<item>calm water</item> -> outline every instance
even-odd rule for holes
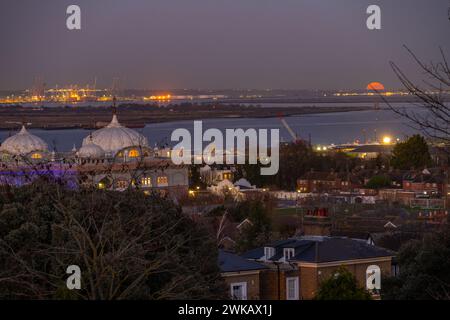
[[[310,135],[313,144],[335,144],[351,142],[356,140],[365,141],[374,140],[376,136],[379,138],[387,134],[395,138],[401,138],[416,133],[405,121],[390,110],[372,110],[370,111],[359,111],[340,113],[334,113],[289,117],[285,119],[294,131],[303,139],[309,139]],[[203,130],[210,128],[217,128],[222,130],[230,128],[280,129],[280,138],[285,141],[291,141],[291,137],[278,118],[252,119],[248,118],[236,119],[225,119],[209,119],[203,120]],[[30,131],[42,138],[51,146],[60,151],[68,151],[75,145],[78,149],[81,145],[82,139],[88,135],[90,131],[81,129],[57,130],[46,130],[34,129]],[[137,129],[149,139],[151,145],[174,144],[170,142],[170,135],[175,128],[187,128],[193,135],[193,121],[176,121],[178,122],[148,124],[144,129]],[[0,131],[0,142],[12,134],[7,131]]]

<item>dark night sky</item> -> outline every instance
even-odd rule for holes
[[[97,76],[99,86],[110,86],[114,77],[120,77],[128,88],[257,88],[328,89],[361,88],[371,81],[380,81],[389,87],[400,87],[388,64],[389,60],[397,61],[409,74],[416,70],[401,45],[406,44],[427,61],[439,57],[438,47],[442,46],[450,55],[450,22],[447,14],[450,0],[224,0],[0,0],[0,89],[21,89],[31,87],[34,76],[42,76],[50,86],[74,83],[85,84]],[[82,31],[68,31],[65,26],[66,7],[70,4],[78,4],[82,10]],[[366,27],[366,7],[372,3],[382,7],[382,31],[369,31]]]

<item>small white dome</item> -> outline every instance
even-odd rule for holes
[[[244,187],[245,188],[253,188],[253,187],[250,183],[249,181],[244,178],[242,178],[240,179],[234,183],[234,186]]]
[[[20,131],[20,132],[8,138],[2,143],[0,147],[0,151],[4,151],[10,153],[14,155],[26,155],[32,152],[40,151],[43,152],[48,152],[48,145],[40,138],[30,133],[26,129],[24,125]]]
[[[78,157],[83,158],[97,159],[102,158],[105,156],[105,152],[101,147],[96,144],[92,142],[92,138],[90,137],[89,136],[90,139],[88,143],[84,144],[83,145],[76,154]]]
[[[125,148],[132,147],[148,147],[148,141],[146,137],[135,131],[131,129],[127,128],[123,126],[119,123],[116,115],[114,115],[110,124],[104,128],[98,130],[92,133],[92,142],[100,147],[107,153],[114,155],[119,151]],[[90,141],[90,136],[83,139],[83,146],[88,145]]]

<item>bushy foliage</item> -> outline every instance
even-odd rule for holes
[[[388,176],[380,175],[376,175],[378,176],[373,176],[368,182],[366,185],[367,188],[374,189],[379,189],[383,188],[388,187],[391,185],[391,181],[389,177]]]
[[[432,162],[428,146],[425,140],[422,136],[418,135],[414,135],[407,140],[407,141],[396,144],[392,152],[392,156],[391,163],[394,168],[406,170],[412,169],[420,169],[429,166]]]
[[[148,197],[139,191],[112,192],[94,189],[84,190],[72,190],[60,184],[37,181],[30,185],[15,189],[6,189],[0,195],[0,299],[24,298],[29,299],[178,299],[219,298],[225,295],[217,263],[217,252],[214,242],[202,226],[188,218],[168,199],[155,194]],[[82,290],[67,291],[66,286],[66,268],[70,265],[79,265],[82,273]]]
[[[384,279],[382,289],[382,295],[383,299],[398,300],[431,300],[429,299],[450,300],[450,227],[446,225],[445,229],[437,233],[425,236],[423,240],[412,240],[406,243],[400,250],[397,257],[400,268],[400,273],[398,277]]]
[[[237,241],[237,249],[240,253],[266,244],[271,240],[272,226],[272,209],[270,199],[251,199],[246,201],[239,203],[233,208],[229,210],[231,218],[235,221],[243,221],[247,219],[251,222],[241,229]]]
[[[371,296],[369,292],[364,289],[365,288],[360,287],[355,277],[344,267],[340,267],[335,274],[320,284],[319,290],[316,296],[315,300],[371,300]]]

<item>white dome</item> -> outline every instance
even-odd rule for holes
[[[20,132],[8,138],[2,143],[0,147],[0,151],[5,151],[14,155],[26,155],[32,152],[39,151],[44,152],[48,151],[48,145],[40,138],[30,133],[26,129],[24,125],[20,131]]]
[[[249,181],[244,178],[242,178],[240,179],[234,183],[234,186],[238,186],[246,188],[252,188],[252,186]]]
[[[110,124],[104,128],[98,130],[92,133],[92,143],[97,145],[107,153],[113,155],[117,152],[125,148],[132,147],[148,147],[148,140],[144,136],[133,130],[128,128],[124,127],[119,123],[116,115],[114,115]],[[83,146],[88,145],[91,141],[91,137],[89,136],[83,139]]]
[[[102,158],[105,156],[105,152],[101,147],[97,145],[92,142],[91,138],[88,143],[83,145],[76,154],[77,154],[78,157],[82,158],[86,158],[97,159]]]

